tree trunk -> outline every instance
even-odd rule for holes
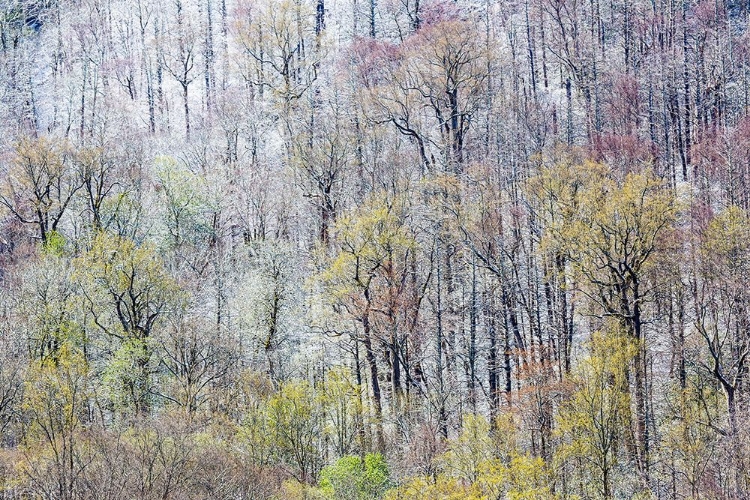
[[[374,39],[376,36],[376,29],[375,12],[376,0],[370,0],[370,37]]]
[[[376,451],[382,453],[385,451],[385,447],[382,423],[382,411],[381,394],[376,356],[373,347],[371,337],[371,328],[369,314],[369,305],[362,318],[363,332],[364,330],[363,343],[365,347],[365,355],[370,371],[371,386],[373,398],[373,404],[375,415],[376,439]],[[369,292],[365,290],[365,297],[369,304]]]

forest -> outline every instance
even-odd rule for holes
[[[347,500],[750,499],[750,0],[0,0],[0,499],[89,500]]]

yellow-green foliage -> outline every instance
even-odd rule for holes
[[[77,427],[80,422],[80,415],[86,409],[82,406],[88,396],[88,364],[82,354],[69,341],[65,341],[59,348],[55,357],[44,359],[31,365],[28,370],[24,393],[23,408],[35,416],[29,428],[29,435],[53,441],[49,444],[57,444],[57,440]]]
[[[716,452],[720,436],[713,428],[704,424],[706,422],[718,421],[725,405],[723,394],[709,381],[694,376],[687,379],[686,388],[673,391],[670,403],[675,406],[675,418],[665,422],[661,430],[664,437],[662,445],[664,450],[668,450],[674,467],[681,471],[690,490],[684,492],[686,496],[697,497],[700,486],[704,483],[710,462]]]
[[[730,206],[715,217],[709,224],[703,236],[703,241],[700,249],[705,275],[715,280],[716,285],[733,293],[740,292],[746,290],[746,282],[739,283],[740,290],[729,290],[730,284],[737,284],[738,278],[750,278],[750,219],[745,211],[735,206]]]
[[[489,498],[504,498],[510,500],[541,500],[554,498],[550,488],[552,480],[551,474],[542,458],[523,455],[514,454],[508,464],[498,459],[494,459],[483,462],[480,467],[480,473],[477,483],[481,491]]]
[[[22,408],[27,416],[29,423],[26,435],[23,459],[18,465],[22,475],[34,480],[49,479],[57,482],[67,492],[72,486],[76,466],[74,459],[78,445],[76,435],[83,425],[83,420],[88,410],[87,403],[91,395],[89,384],[89,366],[81,352],[74,347],[71,342],[64,342],[59,348],[54,359],[49,358],[33,363],[28,369],[24,392]]]
[[[582,471],[592,485],[596,484],[600,493],[607,498],[611,492],[611,475],[617,462],[620,444],[630,426],[630,399],[628,391],[627,368],[636,354],[638,347],[635,342],[614,327],[607,333],[595,333],[589,343],[589,355],[578,364],[571,378],[576,387],[569,399],[562,407],[557,417],[557,432],[562,441],[555,458],[561,462],[572,460],[581,461],[589,473]]]
[[[321,465],[322,460],[321,445],[324,439],[322,423],[323,410],[319,394],[312,385],[305,381],[291,381],[281,385],[279,389],[269,400],[267,406],[267,415],[269,427],[272,434],[275,446],[281,459],[296,468],[295,476],[301,481],[309,481],[315,477]]]
[[[147,336],[168,304],[178,306],[181,300],[181,294],[179,288],[174,280],[165,269],[161,259],[150,245],[137,245],[132,240],[109,233],[101,232],[96,235],[89,250],[75,261],[76,275],[91,303],[92,311],[99,316],[97,326],[104,328],[109,334],[121,337],[131,336],[141,338]]]
[[[111,358],[102,374],[103,392],[118,410],[125,410],[132,402],[138,405],[145,404],[151,389],[149,374],[153,369],[151,361],[153,349],[151,339],[145,338],[130,337],[124,339]]]
[[[477,487],[473,485],[466,485],[457,478],[439,475],[435,478],[427,477],[419,477],[408,480],[405,484],[397,488],[391,490],[384,496],[385,500],[489,500],[487,496],[482,495]]]
[[[235,438],[238,450],[244,461],[261,466],[265,466],[271,463],[274,457],[275,445],[269,423],[266,409],[273,390],[269,381],[262,375],[254,371],[244,370],[236,382],[237,393],[231,398],[242,413],[241,424],[237,426]]]
[[[244,416],[236,434],[240,450],[247,460],[257,465],[270,465],[275,460],[281,460],[297,468],[297,480],[311,480],[324,464],[322,453],[324,442],[333,443],[334,451],[343,457],[353,444],[356,431],[355,419],[361,418],[361,406],[356,389],[344,368],[336,368],[329,371],[324,382],[315,386],[303,380],[291,380],[284,383],[273,393],[266,393],[267,388],[255,386],[249,388],[248,394],[243,395]]]
[[[537,210],[544,221],[546,230],[545,237],[542,242],[544,248],[554,251],[563,251],[567,249],[568,238],[573,231],[573,227],[581,218],[581,200],[589,197],[591,188],[598,185],[602,185],[607,177],[608,171],[604,165],[593,162],[587,161],[580,165],[569,161],[564,161],[553,167],[543,169],[538,176],[530,180],[529,189],[536,204]]]
[[[358,386],[352,378],[350,369],[346,367],[337,367],[328,371],[322,389],[321,400],[326,409],[326,433],[332,440],[335,452],[341,456],[347,454],[353,442],[358,427],[363,425],[363,405],[361,395],[362,388]]]
[[[356,290],[367,288],[374,276],[391,272],[390,266],[403,264],[403,259],[407,253],[415,249],[416,243],[405,224],[404,201],[400,199],[388,200],[382,194],[370,198],[358,209],[352,213],[341,217],[336,225],[336,235],[340,250],[320,277],[334,296],[340,298]]]
[[[482,464],[493,457],[494,451],[494,444],[490,434],[490,426],[488,421],[484,416],[473,414],[466,414],[463,418],[462,430],[458,437],[449,443],[447,452],[441,457],[440,462],[445,473],[466,483],[473,483],[478,480]]]
[[[482,415],[468,414],[463,417],[462,431],[456,438],[449,441],[447,451],[438,459],[441,470],[436,483],[421,484],[418,477],[416,482],[408,483],[417,491],[423,487],[442,489],[449,492],[456,488],[466,495],[473,495],[477,498],[505,498],[513,500],[528,499],[547,499],[553,497],[550,488],[552,479],[543,458],[519,454],[510,442],[506,443],[507,447],[498,442],[504,440],[505,436],[493,437],[493,433],[511,431],[507,419],[501,418],[498,422],[500,427],[491,432],[489,421]]]
[[[152,375],[153,335],[166,311],[173,312],[182,305],[183,297],[179,288],[152,247],[145,245],[137,245],[132,240],[109,233],[99,232],[93,240],[90,250],[75,260],[76,278],[81,286],[88,310],[91,314],[93,327],[107,334],[104,340],[110,342],[109,348],[115,353],[104,374],[104,381],[109,390],[109,396],[119,409],[131,407],[139,414],[148,411],[152,398]]]
[[[488,420],[480,415],[468,414],[463,416],[463,426],[460,435],[448,441],[448,450],[438,459],[439,473],[432,477],[415,477],[407,479],[402,485],[389,491],[385,498],[390,500],[403,499],[407,500],[428,499],[464,499],[487,500],[492,499],[527,500],[543,500],[555,498],[550,487],[553,481],[551,472],[542,458],[521,454],[514,450],[507,450],[508,457],[498,457],[498,452],[504,453],[497,446],[492,434],[498,430],[491,431]]]
[[[48,232],[46,240],[43,244],[43,249],[44,253],[58,257],[62,256],[65,250],[65,246],[67,242],[64,236],[57,231],[53,230]]]
[[[280,493],[274,496],[274,500],[326,500],[324,493],[318,488],[308,484],[301,482],[298,480],[288,480],[283,482]]]
[[[326,499],[333,500],[376,500],[382,497],[389,484],[390,471],[387,463],[381,454],[367,453],[364,458],[354,455],[348,455],[340,458],[334,463],[323,468],[320,474],[319,489]]]
[[[542,248],[568,256],[576,269],[585,279],[599,286],[608,286],[617,280],[622,281],[632,280],[649,267],[651,256],[659,244],[659,240],[676,220],[678,206],[673,196],[651,172],[631,173],[618,180],[606,166],[591,162],[583,162],[582,164],[564,163],[552,168],[543,169],[539,176],[531,182],[531,191],[545,224]]]

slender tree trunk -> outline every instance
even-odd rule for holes
[[[370,5],[370,37],[374,39],[376,36],[376,27],[375,14],[376,0],[370,0],[369,7]]]
[[[567,108],[566,123],[566,142],[568,146],[572,146],[573,142],[573,120],[572,97],[572,83],[570,77],[567,77],[565,81],[565,87]]]
[[[183,100],[185,120],[185,125],[186,139],[189,140],[190,138],[190,129],[191,131],[190,122],[189,95],[188,94],[188,85],[185,83],[182,84],[183,92]]]
[[[684,104],[684,132],[683,143],[684,147],[683,166],[683,180],[686,181],[688,177],[688,171],[692,163],[691,156],[691,125],[692,115],[691,106],[690,83],[688,64],[688,56],[690,49],[688,41],[687,12],[687,0],[682,0],[683,8],[682,17],[683,41],[683,70]],[[697,182],[696,174],[694,175],[693,182]]]
[[[204,79],[206,106],[206,110],[210,116],[214,104],[214,100],[213,96],[214,90],[214,54],[213,31],[213,9],[212,0],[206,0],[206,27],[204,53]]]
[[[371,387],[373,398],[373,406],[375,414],[376,442],[376,451],[383,453],[385,450],[385,444],[382,423],[382,409],[381,392],[379,382],[379,376],[376,357],[371,338],[371,329],[368,304],[367,309],[362,318],[363,332],[363,342],[365,349],[365,355],[370,371]],[[369,305],[369,291],[365,290],[365,297]]]
[[[316,15],[315,30],[316,36],[320,36],[325,28],[325,7],[324,0],[317,0],[316,5]]]
[[[363,381],[359,347],[360,343],[354,336],[354,364],[353,369],[355,377],[357,398],[360,408],[364,408],[365,404],[363,392]],[[355,415],[355,424],[359,441],[359,448],[362,455],[364,455],[366,449],[368,449],[367,442],[368,444],[367,434],[363,420],[363,416],[361,412],[357,412]]]
[[[634,300],[630,325],[633,339],[638,343],[636,354],[633,364],[635,373],[634,384],[635,418],[635,430],[637,465],[645,488],[650,488],[650,440],[648,424],[646,351],[645,341],[642,330],[642,321],[639,302],[641,297],[638,291],[638,285],[635,283],[633,292]]]
[[[494,292],[491,290],[486,293],[486,298],[484,302],[484,308],[488,331],[489,347],[487,354],[487,362],[488,384],[490,399],[490,412],[492,423],[494,426],[499,413],[500,403],[499,378],[498,342],[497,333],[497,319],[494,304]]]
[[[436,262],[437,266],[436,275],[437,298],[436,317],[437,328],[436,329],[436,372],[438,387],[438,393],[437,395],[439,407],[438,414],[440,432],[445,440],[448,436],[447,415],[445,404],[445,387],[444,376],[443,345],[444,341],[442,276],[440,248],[440,239],[438,236]]]

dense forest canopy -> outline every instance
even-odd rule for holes
[[[738,0],[0,0],[0,497],[11,499],[446,499],[749,498],[750,481],[750,1]]]

